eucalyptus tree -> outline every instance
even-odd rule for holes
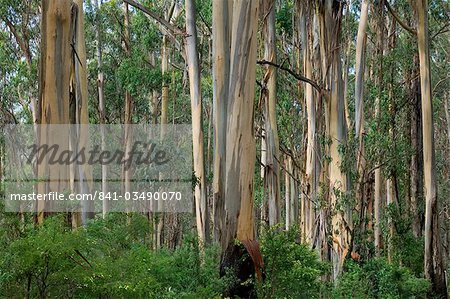
[[[267,196],[269,215],[268,214],[269,225],[277,225],[280,221],[280,207],[281,203],[280,194],[280,165],[279,146],[276,109],[277,97],[276,84],[277,86],[277,70],[274,66],[266,65],[266,71],[264,77],[265,88],[263,100],[264,102],[264,130],[265,134],[262,140],[264,144],[265,153],[263,153],[266,161],[262,161],[264,168],[264,184],[267,192]],[[264,60],[276,63],[277,56],[276,49],[275,7],[275,1],[264,1],[264,34],[265,38],[264,43]]]
[[[202,245],[209,240],[209,216],[206,190],[203,131],[202,102],[202,98],[200,84],[200,70],[197,46],[196,13],[195,4],[193,0],[186,0],[186,37],[185,41],[186,45],[186,58],[188,67],[190,88],[191,106],[193,141],[193,152],[194,174],[198,177],[198,181],[195,187],[194,194],[196,210],[196,220],[198,236]]]
[[[226,182],[225,178],[226,156],[226,136],[227,114],[230,74],[230,50],[231,44],[230,39],[231,35],[232,15],[232,1],[222,0],[218,0],[212,2],[212,20],[213,24],[212,29],[213,67],[212,73],[213,79],[213,102],[214,124],[214,162],[213,187],[214,241],[221,242],[225,218],[225,194]]]
[[[434,134],[434,127],[432,101],[431,78],[428,25],[428,0],[416,0],[416,7],[418,19],[417,38],[420,67],[420,76],[422,107],[423,152],[424,168],[425,210],[425,230],[424,232],[425,240],[424,270],[426,278],[432,280],[434,292],[443,298],[448,298],[446,281],[442,256],[442,246],[440,232],[440,224],[438,206],[435,153]]]

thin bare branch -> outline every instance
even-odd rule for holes
[[[323,90],[316,82],[302,75],[295,73],[294,71],[283,66],[266,60],[261,60],[256,62],[258,63],[256,64],[263,65],[270,65],[287,72],[293,76],[295,78],[300,81],[302,81],[312,85],[320,94]]]
[[[180,28],[172,24],[168,21],[154,12],[143,6],[143,5],[132,0],[123,0],[123,2],[127,3],[132,6],[146,14],[170,31],[174,34],[181,35],[185,36],[185,32]]]
[[[415,29],[407,25],[392,8],[387,0],[384,1],[386,7],[389,12],[400,25],[402,27],[407,31],[413,35],[413,36],[417,36],[417,33]]]

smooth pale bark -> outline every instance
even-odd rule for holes
[[[434,142],[434,130],[432,100],[429,47],[428,26],[428,4],[427,0],[416,0],[418,18],[417,35],[419,58],[422,107],[423,152],[424,168],[425,211],[425,244],[424,267],[425,277],[431,280],[434,292],[438,295],[444,298],[448,298],[442,254],[437,193],[436,168]]]
[[[363,138],[364,130],[364,84],[365,66],[366,46],[367,36],[366,31],[368,19],[368,0],[362,0],[356,46],[355,87],[355,134],[357,137],[359,144],[357,155],[357,161],[356,161],[358,176],[358,180],[356,184],[356,197],[358,209],[364,209],[364,191],[361,182],[365,180],[365,168],[366,162],[364,156],[365,151]]]
[[[87,69],[86,48],[84,26],[83,0],[76,0],[76,16],[71,17],[76,17],[75,52],[72,59],[74,66],[74,75],[76,90],[76,123],[81,125],[77,125],[78,148],[82,148],[89,149],[89,133],[88,126],[89,122],[88,107]],[[93,187],[92,172],[92,166],[86,163],[78,167],[79,192],[83,194],[90,193]],[[87,220],[94,218],[95,214],[93,212],[93,202],[83,201],[82,204],[81,222],[86,225]]]
[[[213,24],[212,29],[213,75],[213,102],[214,124],[214,164],[213,185],[214,225],[214,241],[221,243],[221,234],[223,230],[225,213],[224,209],[225,201],[225,191],[226,141],[227,110],[230,67],[230,31],[229,6],[232,1],[226,0],[213,0],[212,18]]]
[[[227,132],[226,137],[227,142],[226,165],[226,199],[225,203],[226,217],[225,223],[226,229],[222,244],[223,250],[233,245],[236,238],[242,241],[254,239],[253,190],[254,163],[256,156],[253,119],[254,115],[253,107],[255,91],[256,63],[257,30],[259,11],[259,1],[247,0],[240,0],[233,4],[232,32],[231,36],[230,77]]]
[[[361,139],[363,132],[364,128],[364,103],[363,96],[364,82],[365,64],[366,46],[367,36],[366,32],[368,17],[368,0],[362,0],[356,45],[355,87],[355,130],[356,136]],[[360,144],[363,141],[359,140]]]
[[[105,123],[105,110],[104,89],[104,85],[103,62],[102,39],[102,25],[100,15],[100,8],[98,0],[93,0],[95,11],[95,24],[97,44],[96,45],[96,54],[98,71],[97,76],[97,87],[99,106],[99,122],[101,126],[101,148],[102,152],[106,150],[105,129],[104,127]],[[105,193],[107,192],[107,182],[108,168],[105,163],[102,167],[102,192]],[[109,211],[109,201],[104,200],[102,204],[102,213],[104,219]]]
[[[289,157],[286,157],[285,160],[285,227],[287,231],[293,223],[292,224],[291,211],[291,181],[289,172],[290,170],[290,166]]]
[[[130,92],[125,90],[124,105],[124,151],[125,153],[124,158],[125,160],[129,159],[129,154],[131,150],[132,144],[132,129],[131,125],[132,121],[133,104],[133,100]],[[126,56],[129,57],[131,56],[130,33],[129,6],[125,3],[123,4],[124,16],[123,36],[124,44],[124,51]],[[123,190],[124,194],[131,191],[131,182],[132,170],[123,166],[122,168]]]
[[[280,222],[280,206],[281,202],[280,198],[279,159],[279,145],[276,112],[276,83],[277,71],[275,67],[267,65],[264,80],[266,84],[266,89],[264,92],[264,117],[265,137],[263,140],[266,152],[264,166],[264,181],[269,211],[269,225],[273,226]],[[265,6],[264,33],[265,38],[264,45],[265,50],[264,59],[271,62],[276,63],[276,45],[275,12],[275,0],[264,2]]]
[[[200,86],[200,74],[199,61],[197,49],[197,36],[195,16],[196,10],[194,0],[186,0],[186,31],[187,35],[185,40],[186,46],[186,56],[189,75],[192,118],[193,142],[193,152],[194,172],[198,182],[195,187],[194,195],[195,201],[197,230],[200,242],[203,244],[208,241],[208,227],[209,227],[206,191],[204,156],[203,134],[202,123],[202,102]]]
[[[267,156],[266,141],[266,133],[264,125],[264,121],[261,127],[261,153],[260,176],[262,183],[263,181],[262,195],[263,199],[260,210],[260,219],[262,223],[266,224],[270,221],[268,220],[269,216],[268,201],[266,195],[265,173]],[[261,101],[264,102],[264,98],[265,97],[261,96]],[[264,114],[265,107],[265,103],[263,103],[264,107],[263,108],[263,112]],[[260,227],[263,228],[263,226]]]
[[[314,228],[315,210],[314,203],[316,202],[318,190],[317,148],[316,131],[316,95],[311,84],[304,84],[305,92],[305,98],[307,117],[307,135],[306,158],[305,174],[306,196],[307,197],[305,202],[306,212],[307,213],[305,231],[306,241],[312,245],[314,237]],[[312,39],[312,23],[311,6],[306,3],[306,6],[302,8],[301,13],[302,20],[301,33],[304,44],[302,49],[304,73],[309,78],[313,78],[312,51],[311,47],[313,43]]]
[[[72,11],[72,5],[71,1],[66,1],[42,0],[41,43],[41,51],[39,95],[40,124],[67,124],[70,122],[69,115],[69,109],[70,95],[69,90],[72,53],[71,45],[72,39],[71,21]],[[51,181],[38,183],[37,189],[39,193],[54,191],[64,192],[70,190],[70,185],[65,179],[69,178],[69,167],[62,165],[46,165],[45,160],[37,168],[38,177],[49,177]],[[38,140],[39,144],[59,144],[60,146],[68,148],[68,140],[64,132],[47,130],[40,129]],[[49,208],[49,202],[41,201],[37,201],[37,222],[42,223],[45,215],[44,208]],[[62,178],[62,180],[54,179],[56,178]]]

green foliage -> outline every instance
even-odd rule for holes
[[[431,284],[427,280],[415,277],[407,268],[397,265],[388,263],[385,259],[377,259],[369,260],[365,265],[359,265],[351,261],[347,262],[346,267],[346,271],[340,278],[333,292],[333,298],[356,298],[360,299],[367,298],[427,298],[427,293]]]
[[[293,10],[294,12],[294,5],[293,1],[283,1],[281,6],[277,12],[276,17],[276,27],[277,31],[281,31],[289,36],[291,36],[293,32],[292,15]]]
[[[0,297],[15,298],[29,296],[33,298],[40,297],[97,298],[101,297],[118,298],[215,298],[222,292],[224,284],[220,278],[217,269],[219,257],[217,247],[206,248],[204,254],[200,254],[197,238],[190,236],[186,236],[181,247],[173,251],[165,249],[154,251],[150,249],[150,227],[146,218],[140,215],[127,216],[122,214],[114,214],[105,220],[99,219],[91,223],[86,227],[73,231],[67,227],[64,217],[60,216],[49,218],[42,227],[31,230],[27,235],[2,246],[2,255],[0,259]]]
[[[153,68],[149,67],[149,63],[135,53],[131,57],[123,60],[121,64],[117,70],[117,75],[122,85],[126,90],[131,92],[132,95],[136,96],[143,93],[147,92],[147,93],[160,87],[163,81],[163,77],[159,68]],[[164,80],[168,80],[169,76],[170,75],[166,75]]]
[[[327,269],[326,265],[319,260],[315,252],[310,249],[308,245],[299,243],[299,231],[296,229],[291,229],[287,231],[282,231],[278,228],[271,228],[266,232],[261,241],[262,254],[264,258],[264,267],[266,278],[264,282],[259,287],[258,293],[261,298],[319,298],[323,285],[319,278],[325,274]]]

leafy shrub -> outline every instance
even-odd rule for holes
[[[58,216],[47,219],[42,227],[34,229],[25,236],[13,241],[3,248],[3,253],[0,257],[0,297],[11,298],[27,297],[34,298],[204,298],[217,298],[223,290],[224,284],[218,275],[219,252],[217,247],[204,248],[204,254],[200,253],[196,237],[186,236],[181,247],[173,251],[165,249],[154,251],[149,248],[150,232],[146,218],[140,215],[127,216],[120,214],[113,214],[105,220],[98,219],[75,231],[66,226],[64,217]]]
[[[265,280],[259,287],[258,293],[260,298],[319,298],[324,285],[319,278],[326,273],[327,268],[326,264],[320,262],[315,252],[310,249],[309,245],[301,244],[298,241],[300,235],[298,229],[293,229],[285,231],[275,228],[268,230],[262,238],[261,243],[261,248],[264,261],[264,266]]]
[[[352,261],[346,262],[346,271],[342,274],[333,291],[333,298],[423,298],[427,298],[427,293],[430,287],[430,283],[425,279],[415,277],[409,269],[395,264],[389,264],[385,259],[378,258],[370,260],[365,265],[359,265]]]

